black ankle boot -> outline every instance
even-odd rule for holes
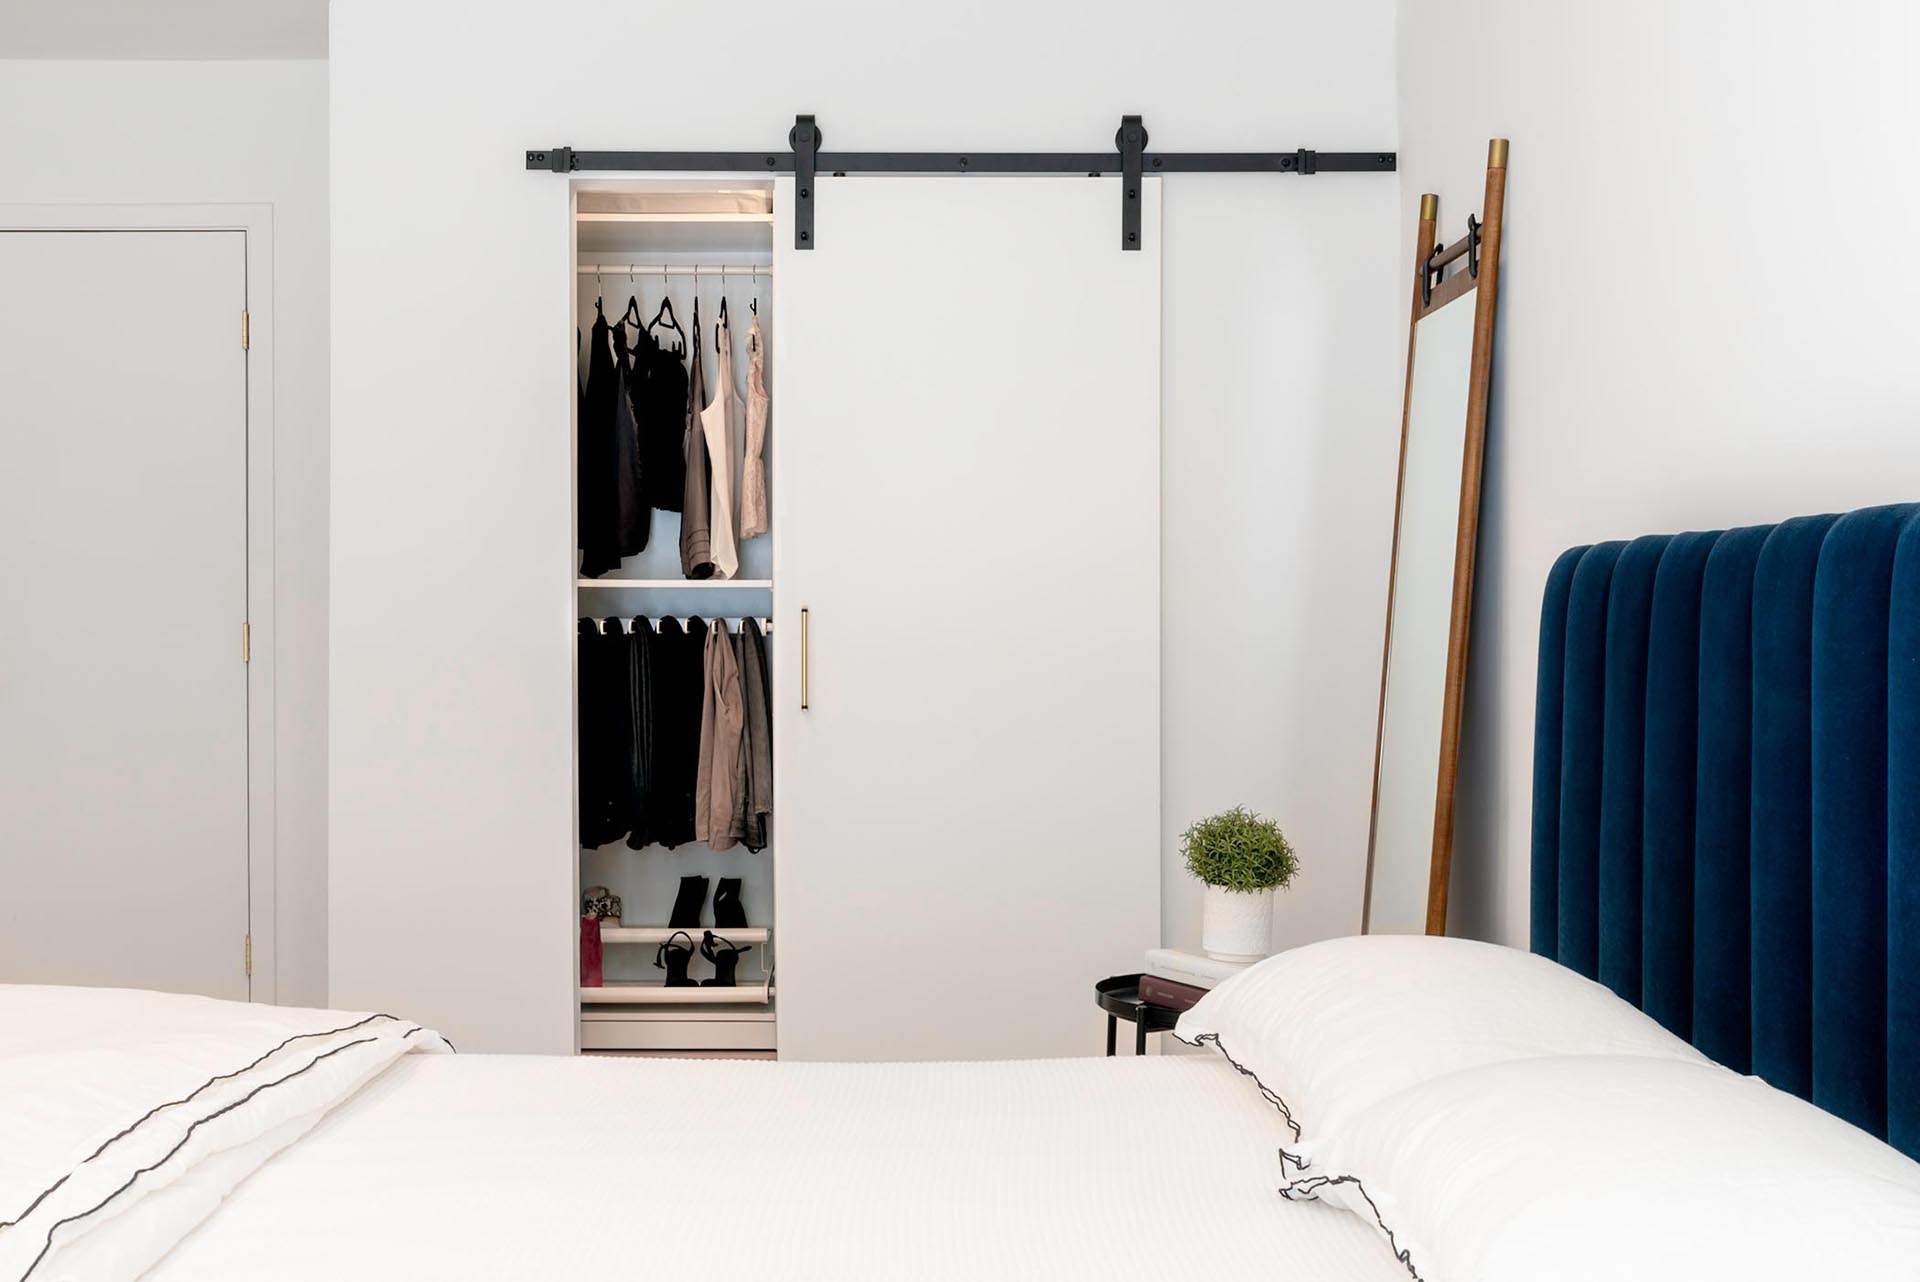
[[[717,884],[713,899],[714,925],[718,928],[746,928],[749,923],[741,898],[742,878],[720,878]]]
[[[692,937],[683,931],[677,932],[661,945],[656,954],[655,966],[667,972],[665,987],[695,986],[695,982],[689,977],[688,970],[694,949]]]
[[[682,877],[679,890],[667,924],[675,928],[697,928],[700,924],[701,913],[708,893],[709,879],[703,876],[691,875]],[[689,938],[689,949],[693,945]]]
[[[702,986],[737,987],[736,971],[740,956],[751,950],[751,946],[739,947],[707,930],[700,948],[701,955],[714,964],[716,973],[713,977],[701,981]]]

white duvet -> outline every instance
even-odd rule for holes
[[[1328,1206],[1289,1203],[1276,1194],[1285,1123],[1250,1083],[1217,1057],[1192,1056],[955,1064],[843,1064],[409,1055],[438,1041],[407,1022],[346,1015],[136,995],[0,989],[0,1216],[65,1168],[78,1173],[16,1226],[0,1229],[0,1282],[91,1282],[145,1277],[160,1282],[341,1282],[754,1275],[769,1279],[1287,1279],[1291,1282],[1404,1282],[1406,1276],[1369,1223]],[[102,1008],[132,997],[159,1004],[98,1045],[99,1015],[37,1009],[52,1035],[15,1037],[16,1020],[36,992]],[[89,1163],[92,1148],[146,1111],[309,1031],[247,1072],[157,1114]],[[113,1188],[179,1142],[184,1128],[264,1083],[281,1081],[201,1127],[116,1199]],[[105,1198],[105,1206],[57,1228],[56,1222]]]
[[[1282,1121],[1249,1082],[1216,1057],[1189,1056],[949,1064],[829,1064],[458,1055],[403,1059],[255,1176],[149,1276],[159,1282],[328,1282],[397,1279],[521,1282],[552,1279],[749,1277],[773,1280],[852,1280],[1191,1279],[1206,1282],[1408,1282],[1373,1226],[1333,1207],[1288,1203],[1276,1193]]]
[[[126,990],[0,985],[0,1282],[88,1282],[136,1277],[170,1249],[261,1163],[306,1132],[326,1112],[411,1049],[445,1049],[441,1040],[412,1023],[382,1015],[263,1006]]]

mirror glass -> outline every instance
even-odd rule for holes
[[[1372,933],[1420,933],[1426,931],[1434,849],[1446,677],[1449,653],[1477,290],[1468,289],[1415,324],[1385,677],[1365,929]]]

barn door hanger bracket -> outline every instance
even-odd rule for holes
[[[1140,115],[1124,115],[1116,137],[1116,146],[1120,154],[1122,181],[1122,229],[1121,250],[1126,251],[1140,250],[1141,230],[1141,194],[1145,147],[1148,136]]]
[[[814,190],[816,186],[818,147],[822,135],[812,114],[803,114],[796,117],[796,122],[789,135],[795,184],[794,211],[795,249],[808,250],[813,248],[814,214]]]
[[[575,151],[571,146],[524,152],[526,169],[564,174],[587,171],[792,174],[795,179],[794,218],[795,249],[814,249],[818,177],[863,173],[894,174],[1120,175],[1122,200],[1121,250],[1136,251],[1142,247],[1143,177],[1177,173],[1266,173],[1311,175],[1323,173],[1391,173],[1397,168],[1395,152],[1332,152],[1301,148],[1277,152],[1213,153],[1148,153],[1148,134],[1139,115],[1123,115],[1112,151],[1086,153],[904,152],[822,152],[822,134],[813,115],[799,115],[788,136],[788,151],[716,152]]]

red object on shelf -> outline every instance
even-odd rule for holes
[[[1143,974],[1138,986],[1138,991],[1142,1000],[1162,1007],[1178,1011],[1190,1010],[1209,990],[1171,980],[1153,974]]]
[[[602,987],[604,983],[603,968],[604,947],[601,932],[601,920],[597,917],[583,917],[581,921],[580,938],[580,983],[582,987]]]

